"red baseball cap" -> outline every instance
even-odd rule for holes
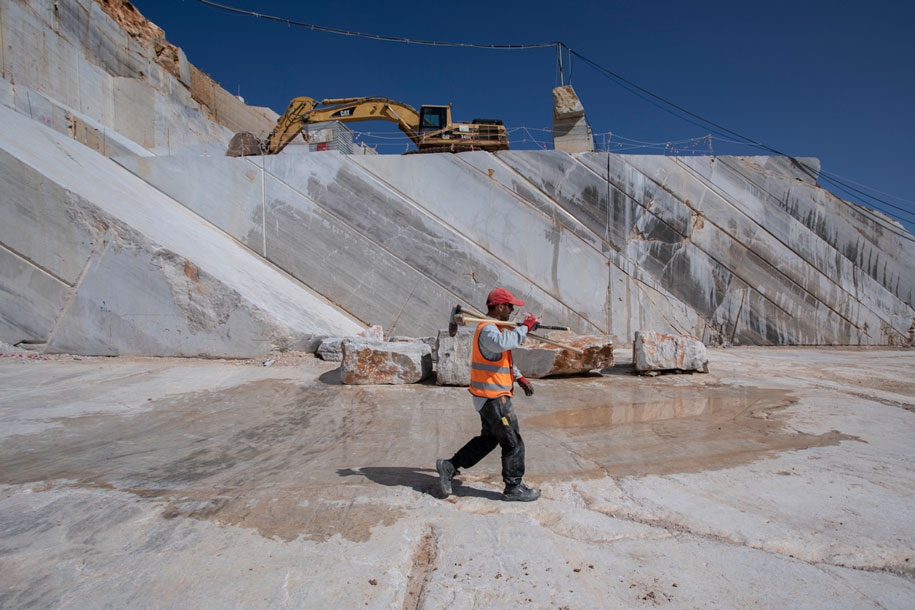
[[[490,292],[487,298],[487,305],[495,305],[505,303],[520,307],[524,305],[525,301],[516,299],[508,290],[501,288],[496,288]]]

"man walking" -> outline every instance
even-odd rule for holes
[[[502,452],[502,475],[505,485],[502,499],[509,501],[534,501],[540,497],[540,490],[527,487],[523,482],[525,450],[512,404],[513,385],[516,380],[528,397],[534,393],[533,386],[513,365],[511,350],[524,342],[528,333],[539,326],[541,320],[528,312],[520,326],[510,329],[488,322],[479,323],[473,338],[470,391],[473,396],[473,404],[480,416],[482,427],[480,435],[470,440],[450,459],[438,459],[435,466],[439,474],[442,497],[447,497],[452,491],[452,480],[461,468],[471,468],[499,445]],[[515,306],[523,306],[526,302],[516,299],[508,290],[497,288],[489,293],[487,300],[488,316],[501,321],[508,321]]]

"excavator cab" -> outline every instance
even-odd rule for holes
[[[420,112],[420,133],[443,130],[451,124],[450,110],[450,106],[422,106]]]

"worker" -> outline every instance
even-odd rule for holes
[[[513,385],[516,380],[527,396],[534,394],[533,386],[513,365],[511,350],[524,342],[528,333],[539,326],[541,320],[528,312],[521,325],[509,329],[489,322],[480,322],[473,337],[470,391],[473,396],[473,404],[481,419],[482,427],[480,435],[470,440],[449,459],[438,459],[436,463],[442,497],[452,494],[452,478],[459,473],[459,469],[473,467],[499,444],[502,454],[502,476],[505,484],[502,499],[509,501],[534,501],[540,497],[540,490],[527,487],[522,481],[525,470],[525,450],[512,404]],[[507,289],[497,288],[489,293],[487,300],[488,316],[497,320],[508,321],[515,307],[523,306],[526,302],[516,299]]]

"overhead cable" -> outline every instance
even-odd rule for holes
[[[292,26],[302,27],[317,31],[383,41],[433,46],[511,50],[541,48],[561,45],[559,41],[542,43],[524,44],[489,44],[467,43],[446,42],[415,39],[374,34],[345,30],[312,24],[281,17],[254,12],[225,5],[207,0],[197,0],[198,3],[219,9],[227,12],[279,22]]]

